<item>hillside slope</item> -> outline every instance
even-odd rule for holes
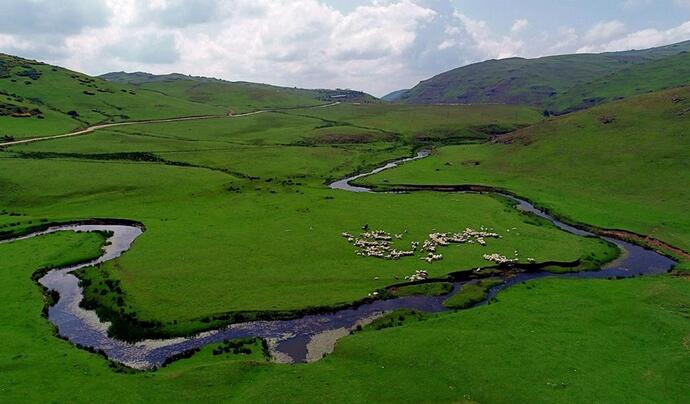
[[[551,210],[572,220],[610,229],[622,229],[654,237],[685,250],[690,251],[690,176],[690,86],[617,101],[546,121],[499,138],[500,142],[489,144],[442,147],[431,157],[370,178],[375,184],[478,184],[501,187],[526,197]]]
[[[394,102],[398,100],[403,96],[410,90],[408,89],[403,89],[401,90],[394,91],[390,93],[389,93],[382,97],[381,98],[382,100],[390,102]]]
[[[340,89],[335,90],[321,89],[314,90],[274,86],[265,84],[246,82],[234,82],[205,77],[191,76],[176,73],[161,75],[139,72],[131,73],[119,72],[105,74],[98,77],[114,82],[131,84],[143,90],[150,90],[196,102],[227,107],[235,113],[270,108],[291,108],[309,106],[339,101],[369,103],[377,101],[375,97],[359,91]]]
[[[639,94],[647,93],[690,84],[690,53],[685,52],[646,63],[625,68],[591,82],[575,86],[549,100],[548,107],[555,111],[566,112],[585,108],[589,106],[603,103]]]
[[[59,67],[0,53],[0,129],[0,137],[17,138],[55,134],[98,123],[212,114],[224,114],[226,110],[217,106],[195,102],[170,96],[124,84],[113,83]]]
[[[59,134],[100,123],[207,115],[224,115],[228,113],[239,113],[272,108],[293,108],[332,103],[337,101],[368,103],[379,102],[376,98],[362,92],[350,90],[307,90],[244,82],[229,82],[216,79],[175,74],[158,76],[146,73],[110,73],[100,77],[94,77],[49,64],[0,53],[0,140],[10,140]]]
[[[651,49],[597,54],[582,54],[551,56],[534,59],[513,58],[498,60],[491,60],[462,67],[440,74],[419,84],[399,97],[398,102],[417,104],[442,103],[496,103],[533,105],[561,112],[587,107],[609,99],[611,90],[606,86],[608,79],[627,86],[622,90],[614,93],[626,96],[690,83],[690,75],[672,76],[645,66],[649,64],[660,63],[667,68],[663,71],[672,70],[674,66],[681,68],[687,63],[683,53],[690,51],[690,41]],[[654,87],[642,85],[648,74],[654,82]],[[622,74],[621,79],[611,79],[616,74]]]

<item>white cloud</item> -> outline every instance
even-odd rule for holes
[[[526,19],[520,19],[516,20],[511,28],[511,32],[513,33],[517,33],[523,31],[529,24],[528,20]]]
[[[179,60],[180,54],[177,48],[175,35],[171,33],[167,33],[163,34],[155,32],[145,34],[138,34],[136,38],[129,36],[120,39],[117,43],[104,47],[103,51],[113,57],[129,62],[149,64],[173,64]]]
[[[550,53],[562,53],[568,51],[580,41],[580,37],[578,34],[576,29],[572,27],[564,27],[559,28],[556,35],[554,35],[555,42],[549,46],[547,52]],[[543,32],[542,41],[548,41],[552,36],[547,32]]]
[[[361,7],[337,21],[331,33],[334,47],[333,53],[341,59],[353,57],[367,59],[373,56],[399,55],[415,41],[417,28],[420,24],[431,21],[435,15],[434,10],[421,8],[413,3],[405,1],[383,7],[379,5]]]
[[[587,52],[595,52],[616,51],[634,49],[644,49],[686,40],[690,39],[690,20],[680,25],[667,30],[647,29],[636,31],[602,43],[585,44],[576,51],[580,53]]]
[[[415,43],[419,28],[433,21],[437,13],[413,0],[376,1],[344,13],[315,0],[203,0],[203,5],[179,0],[106,0],[101,3],[113,17],[99,25],[84,25],[74,32],[59,38],[51,47],[63,56],[48,61],[95,74],[111,70],[144,70],[160,73],[175,71],[193,74],[214,76],[234,80],[248,80],[309,87],[357,87],[380,93],[406,84],[409,77],[403,58]],[[24,55],[33,54],[38,45],[31,45],[30,35],[19,36],[5,31],[0,25],[0,49],[21,51]],[[396,76],[400,83],[393,81]]]
[[[650,29],[627,32],[623,21],[604,20],[586,29],[579,27],[544,28],[538,20],[516,19],[503,26],[493,26],[456,8],[451,0],[359,0],[339,9],[328,4],[346,3],[321,0],[64,0],[0,1],[0,16],[16,16],[0,23],[0,51],[38,59],[93,74],[116,70],[139,70],[160,73],[176,72],[301,87],[346,87],[362,89],[380,95],[391,90],[407,87],[434,74],[469,63],[487,59],[517,56],[531,57],[557,53],[592,52],[654,46],[690,38],[690,22],[668,30]],[[626,0],[621,6],[639,7],[653,0]],[[690,0],[667,0],[676,2],[678,6],[690,5]]]
[[[584,39],[587,42],[603,41],[619,35],[625,32],[626,29],[624,24],[622,22],[615,20],[610,21],[604,21],[600,22],[595,25],[585,34]]]
[[[456,46],[467,47],[476,50],[481,57],[492,58],[505,58],[518,55],[523,48],[524,44],[521,40],[515,39],[510,36],[500,36],[493,33],[489,28],[485,21],[475,20],[456,10],[454,16],[461,24],[462,31],[458,31],[453,40]]]
[[[0,16],[2,16],[2,23],[0,29],[3,33],[18,34],[31,34],[38,33],[45,35],[74,34],[89,26],[101,26],[105,25],[110,14],[110,9],[100,1],[80,0],[40,1],[20,1],[2,0],[0,4]]]

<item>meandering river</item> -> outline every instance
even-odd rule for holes
[[[348,334],[359,325],[363,325],[393,310],[405,308],[428,312],[447,311],[442,302],[462,287],[463,282],[457,282],[452,293],[445,296],[414,296],[383,300],[379,300],[331,313],[309,315],[291,320],[255,321],[235,324],[189,337],[160,340],[147,340],[135,343],[124,342],[110,337],[107,331],[110,324],[100,320],[95,312],[79,307],[83,297],[79,281],[72,272],[117,258],[128,250],[142,233],[142,229],[136,226],[116,224],[94,225],[67,224],[1,242],[6,243],[61,231],[108,232],[110,236],[101,256],[95,260],[77,265],[51,270],[38,280],[43,286],[58,293],[60,298],[48,311],[48,318],[56,327],[60,335],[78,346],[102,352],[111,360],[137,369],[154,369],[164,364],[167,360],[190,350],[229,339],[245,337],[257,337],[266,339],[275,360],[290,363],[318,360],[325,354],[332,351],[337,339]],[[621,257],[600,270],[555,275],[547,272],[524,272],[516,274],[489,292],[488,300],[492,298],[502,289],[523,281],[548,276],[588,278],[626,277],[662,273],[671,269],[675,262],[653,251],[615,239],[604,238],[618,246],[622,251]],[[426,157],[429,153],[423,150],[415,156],[390,163],[366,173],[339,180],[330,184],[330,188],[353,192],[373,192],[369,188],[353,186],[351,181],[389,169],[408,161]],[[595,235],[560,222],[524,200],[506,195],[515,200],[517,209],[535,214],[548,220],[564,231],[580,236],[591,236]]]

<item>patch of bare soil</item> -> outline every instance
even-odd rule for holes
[[[360,320],[351,328],[344,328],[346,327],[326,331],[316,335],[314,335],[307,345],[307,353],[306,362],[313,362],[321,359],[324,355],[332,353],[338,340],[350,334],[352,330],[358,327],[363,327],[371,323],[386,314],[382,312]]]
[[[647,246],[656,250],[658,250],[674,256],[684,260],[690,260],[690,253],[649,236],[644,236],[634,233],[621,230],[604,230],[597,230],[598,234],[632,242],[639,245]]]

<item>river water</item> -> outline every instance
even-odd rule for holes
[[[391,311],[404,308],[433,313],[447,310],[442,302],[462,287],[463,282],[456,282],[453,292],[445,296],[412,296],[364,303],[355,308],[345,309],[330,313],[308,315],[291,320],[254,321],[235,324],[189,337],[158,340],[146,340],[131,344],[108,336],[109,323],[101,321],[94,311],[83,309],[79,305],[83,297],[78,278],[72,272],[114,259],[129,250],[143,230],[136,226],[116,224],[107,225],[63,225],[2,242],[6,243],[61,231],[108,232],[110,236],[101,256],[93,261],[50,271],[38,280],[44,287],[58,292],[60,298],[48,311],[48,318],[57,328],[59,335],[78,346],[100,351],[111,360],[136,369],[154,369],[164,364],[167,360],[190,350],[226,340],[244,337],[257,337],[266,339],[275,360],[289,363],[313,361],[332,351],[337,340],[358,326],[363,325]],[[502,284],[491,289],[487,300],[492,298],[501,290],[523,281],[549,276],[580,278],[598,278],[625,277],[663,273],[672,268],[675,262],[653,251],[615,239],[604,238],[618,246],[622,251],[621,257],[598,271],[577,272],[556,275],[548,272],[523,272],[514,274]],[[369,172],[333,182],[330,188],[353,192],[372,192],[369,188],[350,185],[351,181],[395,167],[406,162],[428,156],[428,151],[422,151],[415,156],[386,164]],[[581,236],[597,236],[558,221],[526,201],[505,195],[515,201],[517,209],[535,214],[548,220],[564,231]]]

